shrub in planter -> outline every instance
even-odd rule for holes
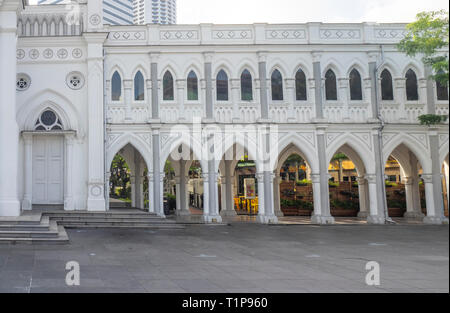
[[[390,188],[391,187],[398,187],[398,184],[393,182],[387,181],[386,182],[386,187]]]
[[[388,200],[388,207],[391,208],[406,209],[406,202],[397,200]]]
[[[334,188],[339,187],[339,183],[334,183],[336,182],[329,181],[329,187]]]
[[[312,184],[312,181],[305,179],[303,180],[298,180],[296,183],[297,186],[308,186]]]
[[[168,203],[169,210],[175,210],[176,208],[176,196],[172,194],[166,194],[166,198]]]
[[[431,126],[446,122],[448,118],[447,116],[438,115],[432,114],[428,114],[426,115],[422,115],[418,117],[419,120],[421,125]]]

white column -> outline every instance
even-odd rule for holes
[[[424,216],[422,212],[421,213],[420,198],[418,180],[411,177],[403,177],[402,180],[405,185],[405,192],[407,208],[407,212],[405,213],[404,217],[409,218],[414,218],[414,219],[418,218],[422,219]],[[416,204],[416,199],[420,201]],[[418,188],[416,188],[416,183]]]
[[[64,211],[71,211],[75,210],[74,204],[73,193],[73,166],[74,168],[73,160],[74,140],[75,142],[74,134],[69,134],[65,136],[65,178],[64,183],[65,181],[64,205]]]
[[[434,196],[433,175],[429,174],[428,174],[421,175],[425,185],[425,193],[426,201],[427,215],[424,219],[424,223],[429,224],[433,224],[440,225],[443,223],[443,219],[441,216],[441,212],[436,208],[434,198]]]
[[[83,36],[87,44],[87,52],[88,50],[87,62],[88,76],[87,74],[88,112],[87,116],[88,120],[88,134],[87,138],[88,144],[88,196],[87,207],[88,211],[106,211],[106,205],[104,187],[105,189],[104,142],[104,108],[103,103],[104,99],[103,72],[103,42],[105,41],[107,34],[102,32],[97,33],[84,33]],[[102,25],[102,19],[97,16],[91,15],[95,20],[99,19],[99,25]],[[88,1],[89,8],[99,8],[95,5],[91,5],[92,1]],[[98,10],[97,14],[101,14],[101,10]]]
[[[185,114],[185,98],[186,80],[184,79],[180,79],[176,81],[176,82],[178,94],[179,110],[178,121],[180,122],[184,122],[186,121]]]
[[[398,108],[398,114],[397,119],[400,121],[404,122],[406,119],[406,108],[405,104],[407,100],[406,93],[406,79],[404,78],[395,78],[394,81],[394,98],[399,105]]]
[[[255,177],[256,176],[258,188],[258,221],[261,223],[265,223],[265,203],[264,198],[265,200],[264,180],[264,173],[256,173]]]
[[[289,102],[288,117],[287,122],[291,123],[295,123],[296,122],[296,118],[294,106],[296,102],[296,92],[295,79],[286,79],[286,84],[287,98]]]
[[[17,184],[18,176],[19,129],[16,121],[16,80],[17,66],[16,55],[17,39],[16,35],[17,21],[17,11],[21,6],[21,1],[5,0],[0,5],[0,91],[1,98],[0,107],[0,211],[0,216],[20,216],[21,212],[21,205],[18,196],[18,186]]]
[[[320,174],[311,174],[311,178],[313,191],[314,208],[314,212],[312,216],[318,216],[318,217],[322,216],[321,197],[321,190],[320,183],[321,179]]]
[[[132,208],[136,208],[136,178],[135,176],[131,176],[130,178],[131,192],[131,206]]]
[[[231,88],[231,94],[233,106],[233,112],[232,121],[235,123],[240,121],[241,119],[239,107],[240,102],[241,104],[241,100],[240,93],[241,83],[240,79],[232,79],[230,80]]]
[[[25,146],[24,155],[24,175],[25,183],[24,198],[22,202],[22,211],[28,210],[32,210],[32,188],[33,184],[32,179],[32,161],[33,163],[32,157],[33,135],[29,133],[25,133],[21,136],[23,136]]]
[[[159,183],[160,189],[159,198],[160,196],[160,209],[159,216],[165,218],[164,205],[164,180],[165,174],[166,173],[162,172],[160,174],[160,179]]]
[[[150,213],[156,213],[154,198],[154,177],[153,173],[148,173],[147,178],[148,176],[148,184],[149,210]]]
[[[222,217],[227,210],[227,206],[226,189],[226,178],[225,176],[221,176],[220,179],[221,197],[221,209],[220,214]]]
[[[152,81],[151,79],[147,79],[146,82],[147,96],[146,94],[147,112],[147,120],[151,120],[152,118]]]
[[[343,104],[343,108],[342,117],[343,121],[349,122],[350,118],[349,105],[350,101],[349,88],[349,79],[347,78],[338,78],[337,85],[338,83],[338,100],[341,100],[344,105]]]
[[[367,219],[369,224],[385,224],[385,220],[384,217],[379,216],[378,212],[379,210],[378,205],[379,205],[378,201],[377,186],[377,179],[376,175],[372,175],[370,174],[365,176],[368,182],[369,190],[369,197],[370,201],[369,210],[370,214]]]
[[[124,100],[126,108],[125,113],[125,122],[132,122],[133,118],[132,117],[132,111],[131,104],[134,97],[133,98],[132,91],[133,81],[131,80],[125,80],[124,78],[123,82],[124,90]]]
[[[278,172],[277,174],[275,174],[274,182],[273,183],[274,189],[273,194],[274,192],[274,214],[278,217],[283,217],[284,215],[282,211],[281,210],[280,188],[281,178]]]
[[[368,215],[368,210],[370,207],[370,201],[368,191],[368,187],[367,180],[363,177],[358,177],[357,180],[358,183],[359,199],[360,212],[358,213],[358,217],[361,218],[367,218],[369,214]]]
[[[180,198],[182,197],[181,193],[180,182],[180,178],[181,177],[177,176],[175,178],[176,200],[176,214],[178,215],[182,208],[181,209]]]
[[[203,217],[205,222],[208,222],[209,212],[210,212],[209,197],[209,174],[207,173],[202,173],[203,183]]]

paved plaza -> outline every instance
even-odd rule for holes
[[[0,245],[0,292],[174,292],[178,293],[247,292],[257,293],[278,292],[449,292],[449,226],[401,225],[394,226],[342,225],[327,226],[295,225],[264,226],[256,224],[236,224],[225,226],[208,226],[192,225],[180,230],[148,230],[94,229],[90,230],[68,229],[71,245]],[[368,261],[380,262],[381,270],[381,286],[371,288],[365,284],[366,271],[365,267]],[[68,261],[79,261],[81,273],[81,285],[77,287],[68,287],[65,282],[66,273],[65,266]]]

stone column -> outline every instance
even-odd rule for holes
[[[179,203],[180,209],[176,211],[178,216],[188,216],[192,215],[190,213],[188,200],[187,189],[186,165],[186,161],[184,160],[180,160],[180,171],[179,192],[177,189],[177,200],[179,197]]]
[[[160,118],[160,112],[159,108],[160,108],[159,97],[159,93],[158,66],[158,62],[157,64],[160,54],[158,53],[152,53],[150,54],[151,70],[151,80],[152,86],[151,84],[152,92],[152,120],[156,122],[158,122]]]
[[[180,182],[180,178],[181,177],[177,176],[175,178],[175,185],[176,203],[176,214],[178,215],[181,210],[180,198],[181,198]]]
[[[368,190],[368,183],[365,177],[358,177],[357,180],[358,184],[359,196],[359,200],[360,212],[358,213],[358,217],[361,218],[366,218],[369,216],[368,211],[370,207],[369,193]]]
[[[102,32],[97,33],[84,33],[83,36],[87,44],[87,52],[88,50],[87,62],[88,76],[87,74],[88,112],[87,118],[88,120],[88,134],[87,138],[88,146],[88,196],[87,207],[88,211],[106,211],[105,189],[104,142],[104,120],[103,69],[103,44],[106,38],[107,34]],[[101,25],[101,18],[99,22]]]
[[[442,165],[439,158],[439,139],[438,132],[434,129],[430,129],[429,134],[430,150],[431,154],[432,174],[422,176],[425,182],[425,186],[427,207],[427,215],[424,219],[424,223],[431,224],[437,224],[448,223],[448,219],[444,216],[443,192],[442,187],[442,177],[441,175]]]
[[[158,216],[165,217],[164,213],[163,200],[162,202],[163,194],[163,188],[161,188],[161,181],[164,175],[161,175],[161,171],[160,156],[161,152],[160,147],[160,125],[152,125],[153,131],[153,173],[154,177],[153,186],[153,192],[154,208],[155,212]]]
[[[395,93],[394,97],[397,101],[395,102],[399,103],[398,111],[398,115],[397,117],[401,122],[405,122],[406,118],[406,103],[407,99],[406,92],[406,79],[402,77],[403,78],[395,78],[393,84],[394,82],[394,93]]]
[[[154,199],[154,174],[149,172],[147,176],[148,178],[148,186],[149,208],[149,212],[152,213],[156,213],[156,209]]]
[[[340,100],[344,102],[342,115],[342,118],[344,122],[350,122],[350,106],[349,108],[350,100],[349,83],[349,79],[347,78],[339,78],[337,79],[338,95],[338,100]]]
[[[314,211],[312,215],[314,218],[314,216],[318,216],[318,217],[322,216],[321,195],[321,183],[320,185],[321,179],[320,174],[311,174],[311,178],[313,193],[313,197]]]
[[[237,215],[234,206],[233,188],[234,182],[234,176],[231,175],[231,171],[232,171],[231,167],[232,161],[230,160],[225,160],[225,177],[221,177],[223,178],[222,184],[226,187],[222,189],[222,198],[226,200],[224,202],[226,207],[222,207],[222,210],[221,215],[224,216],[232,217]]]
[[[152,118],[152,81],[151,79],[147,79],[146,82],[147,96],[146,94],[147,112],[147,120],[149,120],[149,122]]]
[[[280,192],[280,188],[281,178],[278,172],[275,176],[273,184],[274,188],[273,192],[274,198],[274,214],[278,217],[283,217],[284,215],[282,211],[281,212]]]
[[[204,53],[204,57],[205,63],[204,62],[205,80],[205,100],[206,108],[205,106],[206,117],[206,121],[209,122],[213,122],[214,120],[214,108],[213,103],[212,80],[212,63],[213,53],[211,52],[206,52],[208,53]]]
[[[322,80],[321,64],[320,61],[321,57],[321,53],[319,52],[314,52],[312,53],[313,63],[314,83],[315,94],[315,119],[320,120],[324,119],[323,106]]]
[[[233,105],[233,111],[232,122],[236,123],[240,121],[241,119],[239,107],[240,102],[241,104],[241,100],[240,93],[241,83],[240,79],[232,79],[230,80],[231,86],[231,94]]]
[[[269,118],[268,92],[267,73],[267,64],[266,66],[267,58],[267,52],[258,52],[258,63],[260,87],[260,91],[261,113],[261,120],[268,120]]]
[[[256,173],[255,177],[256,177],[258,188],[258,194],[257,192],[258,200],[258,214],[257,221],[264,224],[266,219],[265,218],[265,198],[264,177],[264,173],[262,172],[260,173]]]
[[[132,176],[130,177],[131,193],[131,206],[132,208],[136,208],[137,207],[136,202],[136,176]]]
[[[380,129],[374,129],[372,132],[373,143],[374,147],[375,165],[376,174],[365,176],[373,180],[371,186],[369,180],[369,186],[370,209],[370,214],[371,214],[368,218],[368,222],[372,224],[384,224],[388,216],[386,216],[387,206],[385,188],[385,166],[382,155],[382,148],[380,145],[380,141],[379,137],[380,133]],[[372,207],[374,203],[376,203],[376,207]],[[375,188],[375,191],[370,189],[371,188]],[[373,182],[374,178],[376,182]],[[377,212],[374,211],[376,208]]]
[[[73,155],[75,136],[74,134],[67,134],[65,137],[65,177],[64,182],[65,186],[64,197],[64,211],[71,211],[75,210],[74,204],[73,193],[73,170],[74,166],[73,161]]]
[[[436,114],[435,95],[435,90],[434,85],[435,87],[435,82],[432,78],[431,80],[430,77],[433,73],[433,72],[429,65],[425,65],[425,77],[427,78],[426,85],[426,110],[427,114]]]
[[[185,102],[184,104],[185,98],[186,80],[184,79],[180,79],[176,81],[178,94],[179,110],[179,114],[178,121],[180,122],[184,122],[186,121],[185,114]]]
[[[286,79],[285,82],[287,94],[287,98],[289,102],[288,116],[287,121],[289,123],[295,123],[297,119],[296,118],[295,110],[296,96],[296,90],[295,79]]]
[[[19,131],[16,119],[16,82],[17,64],[16,55],[17,39],[16,35],[17,25],[17,11],[21,6],[21,1],[5,0],[0,5],[0,93],[1,97],[0,108],[0,211],[0,216],[20,216],[21,212],[21,205],[18,196],[18,173]]]
[[[143,202],[142,187],[142,180],[143,182],[142,174],[143,170],[141,166],[141,158],[138,152],[135,149],[134,153],[135,173],[135,208],[143,209],[142,202]]]
[[[319,168],[320,172],[319,175],[320,183],[319,194],[314,188],[314,198],[316,203],[317,195],[321,196],[320,197],[320,209],[315,207],[315,211],[312,217],[312,223],[317,224],[333,224],[335,221],[330,212],[329,189],[329,179],[328,166],[326,158],[326,138],[325,127],[319,127],[316,132],[317,136],[318,150]],[[312,178],[317,180],[317,177]],[[314,183],[315,186],[318,183]],[[311,176],[315,176],[314,174]]]
[[[32,190],[33,183],[32,179],[32,174],[33,152],[32,147],[33,149],[33,135],[30,133],[23,133],[22,138],[23,136],[25,148],[24,146],[24,174],[25,184],[24,197],[22,203],[22,210],[25,211],[32,210],[32,199],[33,195]]]
[[[126,106],[125,117],[125,122],[129,123],[133,121],[132,115],[132,111],[131,104],[133,99],[132,90],[133,85],[133,81],[128,79],[124,79],[123,81],[124,89],[124,101]]]
[[[369,63],[369,68],[370,90],[370,99],[371,107],[369,111],[369,120],[375,121],[378,117],[378,104],[377,106],[378,100],[377,90],[378,88],[377,65],[377,61],[378,53],[376,52],[370,52],[368,53]]]
[[[405,193],[406,197],[407,211],[404,216],[405,218],[418,219],[416,218],[422,219],[425,217],[421,211],[420,200],[420,194],[416,194],[419,190],[418,179],[414,179],[414,177],[403,177],[402,180],[405,185]],[[417,198],[419,198],[419,203],[415,203]],[[416,187],[417,184],[417,189]]]
[[[209,189],[209,174],[207,173],[202,173],[203,183],[203,204],[203,218],[205,223],[208,223],[209,221],[210,204]]]

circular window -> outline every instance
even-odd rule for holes
[[[16,90],[20,91],[24,91],[28,89],[31,84],[31,80],[29,76],[27,74],[21,73],[17,75],[16,82]]]
[[[35,126],[35,130],[40,131],[54,131],[63,130],[62,124],[59,119],[55,112],[49,109],[46,109],[40,116],[36,122]]]
[[[66,82],[69,88],[76,90],[77,90],[81,89],[84,85],[85,80],[82,74],[78,72],[73,72],[69,74],[66,79]]]

